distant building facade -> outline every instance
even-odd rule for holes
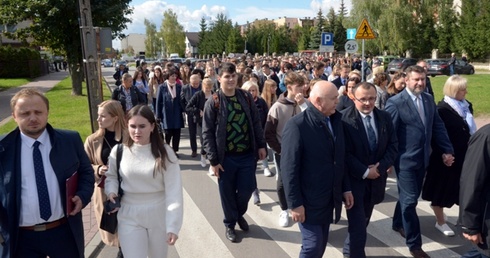
[[[145,47],[146,34],[132,33],[131,33],[121,40],[121,47],[126,53],[131,47],[133,51],[134,49],[134,55],[138,55],[139,52],[144,52],[146,48]]]
[[[199,34],[199,32],[185,32],[185,46],[186,44],[185,53],[186,57],[193,57],[197,55],[198,55]]]

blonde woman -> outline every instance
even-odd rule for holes
[[[269,108],[276,102],[277,98],[276,92],[277,88],[277,84],[274,80],[270,79],[266,79],[264,83],[264,87],[261,94],[262,99],[264,100]]]
[[[114,100],[108,100],[101,103],[98,108],[98,115],[97,120],[99,128],[95,133],[87,137],[84,146],[86,152],[91,162],[94,172],[96,186],[92,198],[97,224],[99,226],[104,207],[103,203],[107,198],[104,192],[105,174],[108,169],[108,158],[111,151],[112,147],[121,142],[127,137],[127,131],[124,113],[119,102]],[[102,241],[109,246],[119,246],[118,236],[103,230],[99,230]],[[120,248],[117,257],[122,257]]]

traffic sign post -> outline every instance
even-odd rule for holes
[[[362,69],[361,74],[363,82],[365,79],[365,74],[364,76],[365,68],[365,62],[364,57],[365,59],[364,52],[364,40],[367,39],[373,39],[377,38],[373,31],[367,20],[367,19],[364,18],[358,28],[356,34],[355,39],[362,39]]]
[[[333,40],[334,34],[329,32],[322,32],[321,39],[321,43],[319,49],[320,52],[334,52],[334,42]]]

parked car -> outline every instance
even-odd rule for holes
[[[427,66],[428,70],[428,75],[434,77],[437,75],[449,75],[449,64],[448,66],[449,59],[426,59]]]
[[[381,61],[381,65],[384,65],[382,66],[387,67],[389,63],[393,60],[397,58],[398,58],[400,57],[389,55],[385,56],[378,56],[377,59],[379,59]]]
[[[123,60],[118,61],[116,62],[115,71],[118,71],[119,70],[119,66],[122,65],[124,65],[125,69],[128,69],[128,65],[127,61]]]
[[[102,61],[102,65],[105,67],[113,67],[113,64],[111,60],[109,59],[105,59]]]
[[[458,74],[474,74],[475,72],[474,66],[462,60],[456,60],[455,67],[455,73]]]
[[[395,73],[401,70],[402,71],[406,68],[413,65],[417,65],[416,64],[418,60],[414,58],[398,58],[394,59],[388,64],[387,71],[391,74]]]
[[[451,60],[447,59],[427,59],[426,61],[428,65],[428,75],[430,75],[433,77],[437,75],[445,75],[449,76],[450,74],[449,61]],[[461,60],[456,60],[455,67],[455,74],[474,74],[475,71],[473,65]]]

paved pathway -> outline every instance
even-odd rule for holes
[[[262,206],[258,207],[251,205],[247,216],[252,230],[248,235],[244,235],[239,244],[231,244],[223,237],[224,231],[221,221],[221,213],[215,178],[207,176],[204,169],[199,166],[198,160],[190,158],[190,152],[187,138],[183,135],[181,146],[183,157],[181,163],[185,194],[185,221],[178,244],[169,250],[169,257],[262,257],[266,254],[270,257],[279,257],[296,256],[300,245],[297,224],[287,228],[279,228],[276,224],[278,210],[275,190],[275,180],[258,175],[258,183],[261,190]],[[392,177],[388,180],[387,200],[378,206],[370,226],[371,231],[367,251],[371,256],[382,257],[393,257],[408,256],[407,251],[401,239],[388,228],[393,204],[397,197],[396,188],[396,179]],[[424,248],[431,253],[432,257],[456,257],[468,247],[460,238],[445,238],[433,229],[433,219],[432,212],[427,203],[422,202],[419,206],[419,213],[426,217],[422,219],[424,231]],[[99,237],[98,230],[91,203],[82,211],[85,231],[86,257],[114,257],[117,252],[116,248],[104,247]],[[62,80],[68,76],[68,72],[59,72],[40,77],[27,84],[20,87],[0,92],[0,126],[7,122],[10,118],[11,113],[9,103],[12,96],[22,88],[35,87],[44,92],[48,91]],[[332,226],[332,243],[328,248],[330,257],[342,257],[340,249],[345,233],[345,220],[338,225]],[[457,216],[457,209],[453,208],[447,211],[450,223],[454,226]],[[103,76],[109,83],[113,83],[112,74],[114,69],[103,69]],[[490,116],[476,118],[477,127],[490,123]],[[208,250],[202,254],[202,250]]]
[[[11,115],[10,100],[17,92],[24,88],[36,88],[43,92],[47,92],[48,91],[62,80],[69,76],[68,71],[61,71],[59,72],[55,72],[39,77],[28,83],[19,87],[13,88],[0,92],[0,126],[7,122],[10,118]]]

